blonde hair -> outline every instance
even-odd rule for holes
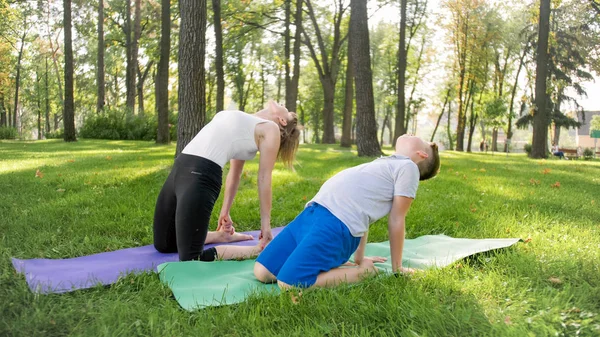
[[[440,167],[440,160],[439,156],[438,147],[436,143],[430,143],[430,147],[428,148],[429,156],[428,158],[422,161],[417,164],[420,174],[420,180],[426,180],[435,177],[439,171]]]
[[[292,120],[288,120],[287,124],[284,126],[280,126],[280,144],[278,154],[278,158],[283,162],[286,167],[293,169],[293,163],[298,148],[299,142],[300,131],[297,124],[297,114],[292,112]]]

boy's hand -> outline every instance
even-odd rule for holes
[[[386,257],[376,256],[372,256],[370,257],[365,257],[362,259],[368,259],[372,261],[374,263],[382,263],[387,261],[387,259]]]
[[[412,268],[402,267],[400,267],[398,271],[398,273],[400,273],[410,275],[414,274],[416,270]]]

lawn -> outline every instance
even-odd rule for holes
[[[147,335],[162,336],[257,335],[261,336],[350,335],[451,336],[600,335],[600,161],[530,160],[525,155],[442,153],[442,170],[437,178],[422,183],[407,219],[407,237],[412,238],[427,234],[446,234],[454,237],[485,238],[519,237],[525,240],[512,247],[457,262],[450,267],[398,278],[389,276],[371,277],[357,286],[305,291],[298,304],[291,301],[289,295],[253,296],[245,303],[190,312],[182,310],[156,274],[129,275],[110,287],[99,287],[58,295],[31,294],[24,279],[13,269],[9,258],[68,258],[152,243],[152,221],[155,199],[172,165],[175,146],[159,146],[145,142],[83,140],[71,145],[60,141],[0,142],[0,336],[72,335],[117,336]],[[347,167],[371,160],[334,145],[301,145],[295,172],[278,165],[273,175],[273,198],[272,227],[284,225],[295,217],[328,177]],[[247,163],[231,215],[239,231],[259,229],[259,212],[256,187],[257,161]],[[370,241],[387,240],[386,218],[371,226]],[[211,221],[215,228],[217,211]]]

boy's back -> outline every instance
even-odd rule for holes
[[[325,182],[317,194],[308,204],[315,202],[326,208],[347,226],[353,236],[358,237],[368,231],[368,226],[389,213],[391,209],[393,196],[403,196],[415,199],[419,181],[419,170],[416,164],[408,157],[396,154],[389,157],[383,157],[367,163],[341,171]]]

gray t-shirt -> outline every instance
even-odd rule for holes
[[[388,157],[382,157],[371,162],[367,163],[341,171],[325,182],[315,196],[307,205],[315,202],[326,208],[346,225],[354,237],[362,237],[364,233],[368,231],[369,225],[387,215],[391,210],[394,196],[403,196],[411,198],[415,198],[419,182],[419,171],[417,166],[410,158],[400,155],[393,155]]]

